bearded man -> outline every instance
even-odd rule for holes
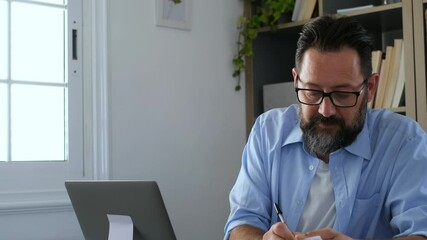
[[[292,70],[295,91],[299,104],[285,108],[271,110],[261,115],[255,122],[242,156],[242,166],[235,184],[230,193],[230,215],[225,226],[225,239],[302,239],[318,235],[323,239],[371,239],[402,238],[427,239],[427,178],[425,174],[427,167],[427,136],[424,130],[412,119],[384,109],[380,110],[368,110],[368,102],[373,99],[379,80],[378,74],[372,73],[371,56],[373,43],[367,32],[358,22],[347,17],[323,16],[308,23],[304,26],[297,44],[295,66]],[[274,208],[275,203],[281,207],[284,217],[281,222]]]

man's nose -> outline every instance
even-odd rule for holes
[[[322,116],[327,117],[333,116],[336,112],[336,108],[333,104],[331,99],[330,96],[325,96],[322,102],[320,103],[318,111]]]

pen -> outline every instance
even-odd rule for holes
[[[278,216],[282,223],[283,223],[287,226],[288,226],[287,222],[286,222],[282,212],[281,209],[277,203],[274,203],[274,208]],[[291,232],[293,235],[295,234],[291,231]]]
[[[274,203],[274,207],[277,214],[282,223],[285,223],[287,225],[286,221],[285,220],[282,212],[278,204],[276,203]]]

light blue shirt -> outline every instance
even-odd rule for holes
[[[368,110],[363,130],[352,144],[329,154],[329,168],[335,197],[336,211],[336,220],[332,228],[353,238],[387,238],[417,234],[427,236],[427,134],[415,121],[387,110]],[[230,193],[230,215],[225,227],[225,239],[228,239],[230,231],[238,225],[246,224],[254,226],[266,231],[279,220],[272,206],[275,201],[280,205],[290,229],[295,230],[298,225],[318,163],[317,158],[305,150],[298,118],[297,105],[287,108],[275,109],[261,115],[254,125],[243,153],[241,169],[235,184]]]

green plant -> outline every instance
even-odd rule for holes
[[[178,4],[182,2],[182,0],[169,0],[176,4]]]
[[[237,42],[237,54],[233,58],[232,62],[235,69],[233,73],[233,77],[237,78],[237,84],[234,90],[238,91],[241,89],[240,80],[241,73],[245,68],[245,62],[244,58],[252,56],[253,52],[252,47],[252,41],[257,38],[257,29],[264,26],[268,26],[275,30],[283,13],[293,12],[292,11],[294,7],[295,0],[251,0],[252,3],[258,3],[257,13],[250,17],[242,16],[239,19],[237,29],[238,27],[239,34]]]

